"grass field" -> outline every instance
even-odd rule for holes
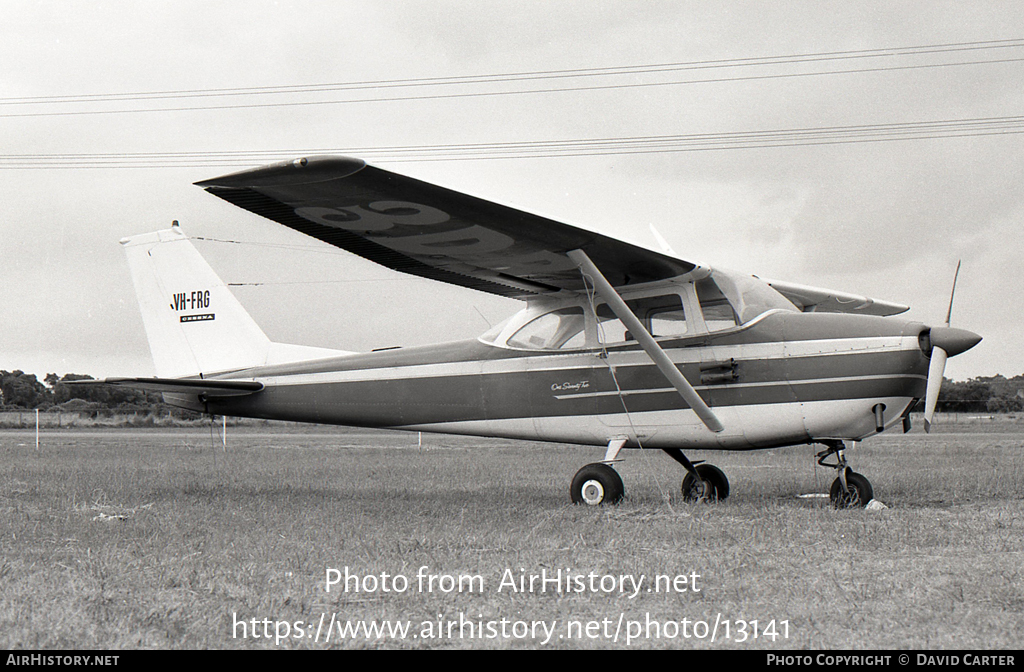
[[[748,453],[692,453],[723,468],[731,481],[731,498],[713,506],[680,502],[681,468],[662,453],[629,451],[620,467],[628,497],[620,506],[591,509],[569,505],[568,483],[578,467],[601,458],[601,449],[426,435],[420,448],[415,434],[318,428],[256,427],[229,429],[227,452],[208,430],[47,431],[37,452],[32,432],[0,431],[0,648],[569,648],[989,649],[1021,647],[1024,617],[1024,428],[1015,421],[943,423],[933,435],[886,432],[850,452],[853,468],[869,477],[885,510],[832,510],[821,497],[797,498],[798,494],[827,492],[835,472],[815,466],[812,446]],[[501,580],[562,569],[597,582],[563,592],[516,592]],[[338,627],[408,624],[409,632],[343,637]],[[328,568],[360,577],[360,590],[327,589]],[[685,577],[670,590],[646,591],[658,577]],[[620,575],[646,583],[618,592]],[[480,577],[454,590],[457,578]]]

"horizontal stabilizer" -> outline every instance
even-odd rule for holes
[[[250,381],[154,378],[131,378],[119,377],[99,380],[86,380],[61,382],[65,385],[88,385],[105,384],[132,388],[152,392],[196,394],[209,398],[243,396],[254,394],[264,389],[264,383]]]

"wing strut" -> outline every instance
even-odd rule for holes
[[[715,433],[723,431],[724,427],[716,416],[681,373],[668,356],[582,249],[575,249],[567,253],[568,257],[590,276],[598,293],[636,339],[658,368],[707,427]]]

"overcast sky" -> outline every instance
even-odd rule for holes
[[[1024,374],[1021,342],[1024,246],[1024,125],[1024,42],[992,43],[1024,38],[1024,6],[1019,2],[553,2],[192,2],[12,2],[0,27],[0,204],[0,370],[149,376],[154,371],[119,238],[180,223],[187,235],[244,243],[203,241],[196,244],[226,282],[261,283],[235,291],[273,340],[355,350],[474,337],[516,310],[519,303],[387,271],[225,203],[191,183],[262,163],[330,149],[366,158],[377,165],[654,248],[652,223],[683,259],[910,304],[910,317],[932,324],[944,321],[956,262],[963,259],[952,324],[981,333],[985,341],[947,364],[947,378]],[[701,149],[675,144],[658,153],[578,153],[565,157],[455,159],[451,145],[670,136],[905,124],[909,130],[932,121],[958,121],[941,137],[848,142],[795,146]],[[704,67],[514,81],[494,81],[500,74],[619,68],[682,63]],[[374,87],[347,90],[253,93],[253,88],[376,82]],[[478,76],[492,81],[394,87],[383,81]],[[431,160],[399,161],[397,146],[432,146]],[[998,119],[999,131],[977,136],[963,120]],[[129,154],[184,152],[176,165],[161,157],[127,160]],[[119,99],[81,102],[71,96],[133,94]],[[213,152],[251,153],[209,166]],[[230,96],[201,94],[210,89],[240,89]],[[113,160],[116,167],[70,167]],[[180,92],[145,100],[149,92]]]

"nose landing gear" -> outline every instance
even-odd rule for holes
[[[862,475],[853,471],[848,465],[845,455],[845,444],[839,440],[830,440],[821,442],[827,449],[817,454],[818,464],[822,466],[836,469],[838,474],[830,489],[830,501],[834,507],[840,509],[865,507],[873,498],[873,490],[869,481]],[[836,455],[836,463],[829,463],[825,461],[830,455]]]

